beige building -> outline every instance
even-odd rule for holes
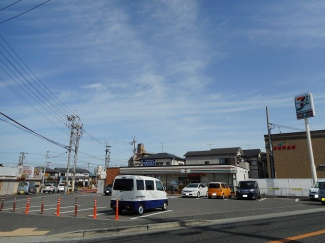
[[[295,133],[288,133],[272,134],[271,136],[273,152],[274,164],[276,178],[312,178],[309,153],[307,142],[307,137],[306,132],[297,132]],[[318,179],[319,178],[325,178],[325,130],[310,131],[315,166]],[[269,167],[269,175],[271,175],[271,171],[269,154],[269,150],[267,148],[267,163]],[[265,143],[268,148],[268,135],[264,136]]]

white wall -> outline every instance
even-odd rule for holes
[[[311,179],[252,179],[257,181],[259,185],[260,189],[261,195],[276,196],[301,196],[308,197],[309,195],[309,190],[313,185],[313,180]]]

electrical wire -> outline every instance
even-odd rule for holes
[[[13,122],[17,124],[21,127],[25,129],[24,132],[25,130],[31,133],[37,137],[41,138],[56,145],[66,149],[69,149],[69,146],[64,145],[54,141],[54,140],[49,139],[37,133],[23,125],[13,119],[1,112],[0,111],[0,115],[2,115]]]
[[[31,73],[44,88],[43,89],[40,85],[39,87],[43,90],[42,91],[46,93],[46,96],[51,97],[56,103],[65,113],[70,114],[74,114],[74,112],[64,105],[64,103],[56,97],[46,85],[38,78],[35,74],[20,57],[6,40],[0,35],[0,37],[6,44],[15,55],[24,65]]]
[[[12,6],[21,1],[23,0],[19,0],[1,9],[0,10],[1,11],[7,8]]]
[[[6,22],[16,18],[35,9],[40,6],[50,1],[51,0],[48,0],[44,2],[26,11],[22,13],[8,19],[1,22],[0,23],[1,24],[5,23]]]

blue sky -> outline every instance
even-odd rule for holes
[[[270,122],[295,129],[273,128],[272,133],[294,132],[305,129],[304,121],[296,119],[294,97],[310,91],[314,97],[316,117],[309,119],[310,130],[324,130],[325,86],[325,40],[324,23],[325,2],[319,1],[214,1],[210,0],[156,1],[81,1],[50,1],[18,17],[14,17],[46,1],[44,0],[21,1],[5,9],[17,0],[5,0],[0,3],[0,34],[36,76],[62,104],[81,118],[85,132],[81,140],[78,166],[86,168],[89,162],[91,168],[104,164],[106,140],[111,147],[111,166],[126,166],[133,150],[132,141],[135,135],[136,143],[143,143],[148,152],[157,153],[163,151],[182,157],[187,151],[206,150],[211,148],[240,147],[247,149],[258,148],[265,152],[264,136],[267,132],[266,121],[266,105],[269,110]],[[58,119],[67,121],[63,114],[50,114],[20,89],[13,79],[8,77],[4,66],[0,71],[0,111],[41,135],[64,145],[69,144],[69,129]],[[26,152],[25,165],[44,165],[45,155],[48,150],[52,167],[64,167],[67,160],[66,150],[23,131],[0,120],[0,162],[7,166],[17,165],[20,152]],[[0,51],[5,54],[6,43],[0,38]],[[48,97],[49,104],[53,104],[52,97]],[[19,91],[29,103],[19,96]],[[2,54],[0,60],[6,61]],[[22,77],[21,82],[28,84]]]

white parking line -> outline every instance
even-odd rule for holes
[[[95,208],[88,208],[86,209],[79,209],[77,210],[78,212],[81,211],[93,210]],[[75,212],[75,210],[71,210],[73,211],[68,211],[60,212],[60,214],[68,213]],[[105,207],[96,207],[99,208],[107,208]],[[53,214],[56,215],[56,213]]]
[[[26,209],[26,206],[18,206],[20,207],[16,207],[15,210]],[[37,206],[29,206],[29,208],[41,208],[41,205]],[[58,204],[54,204],[50,205],[44,205],[44,207],[48,207],[55,206]],[[3,211],[9,211],[13,209],[14,208],[5,208],[7,209],[3,209]],[[37,210],[33,210],[29,212],[36,211],[37,211]]]
[[[174,211],[172,210],[166,210],[168,211],[156,212],[158,213],[147,214],[143,216],[133,217],[135,218],[129,218],[132,219],[136,219],[141,218],[148,217],[159,214],[170,212]]]
[[[263,198],[258,201],[261,201],[266,200],[266,198]]]
[[[43,209],[44,211],[49,210],[57,210],[57,207],[53,208],[45,208]],[[74,207],[76,206],[66,206],[64,207],[60,207],[60,209],[65,208],[69,208]],[[33,212],[38,211],[40,210],[31,210],[28,212]],[[80,206],[79,204],[78,206]]]

